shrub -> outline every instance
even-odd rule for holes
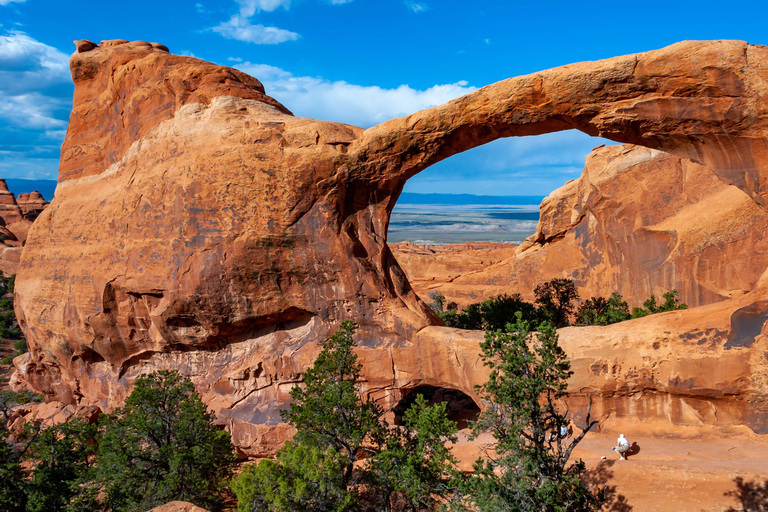
[[[124,406],[113,413],[102,417],[102,436],[99,441],[96,477],[103,486],[107,506],[115,511],[147,509],[175,500],[188,501],[210,510],[220,510],[225,483],[231,475],[234,456],[229,434],[214,426],[215,415],[208,411],[188,378],[182,378],[176,371],[160,371],[140,377]]]
[[[494,455],[475,461],[475,475],[467,484],[468,497],[463,503],[468,509],[483,511],[526,511],[535,512],[596,510],[602,502],[582,479],[586,468],[581,461],[567,465],[574,448],[597,422],[590,421],[591,401],[583,431],[569,443],[555,434],[567,421],[557,401],[566,394],[566,381],[572,373],[569,362],[559,345],[555,328],[547,322],[540,325],[538,335],[531,332],[529,324],[518,315],[517,322],[506,331],[488,331],[481,346],[483,361],[491,370],[489,380],[478,390],[488,404],[473,430],[475,436],[485,432],[491,433],[495,442],[491,448]]]
[[[9,390],[2,390],[0,393],[0,413],[2,416],[0,424],[4,425],[10,417],[11,410],[18,405],[34,402],[38,402],[42,401],[42,396],[34,393],[28,390],[22,390],[21,392],[17,392]]]
[[[470,305],[460,313],[450,310],[440,315],[441,318],[447,326],[473,330],[504,329],[507,323],[515,321],[515,314],[520,312],[525,319],[535,325],[539,323],[540,315],[536,307],[532,304],[521,299],[519,294],[508,295],[503,294],[482,302]]]
[[[687,304],[678,302],[678,290],[674,289],[663,294],[664,301],[661,305],[657,305],[655,294],[653,295],[643,303],[644,308],[636,307],[632,309],[632,318],[637,318],[653,314],[670,311],[687,309]]]
[[[583,326],[594,325],[608,325],[630,319],[631,317],[627,303],[622,298],[620,294],[614,292],[609,299],[598,297],[592,298],[582,303],[576,315],[576,323]]]
[[[548,320],[557,328],[564,327],[570,325],[570,319],[575,307],[575,302],[579,300],[579,295],[573,280],[560,278],[557,278],[537,286],[534,291],[536,298],[535,303],[539,305],[541,315]]]
[[[416,405],[406,411],[404,427],[390,427],[383,419],[384,411],[375,403],[366,399],[356,384],[360,377],[361,366],[353,349],[356,345],[353,338],[356,327],[352,321],[344,321],[337,332],[322,343],[322,349],[313,366],[304,374],[304,385],[294,387],[291,392],[293,400],[289,409],[280,413],[297,431],[294,439],[279,451],[275,460],[265,460],[247,467],[230,485],[238,497],[238,512],[261,510],[276,512],[303,510],[319,511],[370,510],[413,510],[426,504],[434,504],[438,496],[444,496],[450,491],[446,482],[455,476],[454,461],[444,443],[444,439],[453,439],[457,425],[446,417],[445,404],[427,405],[423,397],[417,397]]]
[[[97,489],[91,482],[90,470],[94,462],[95,446],[92,442],[97,428],[81,418],[74,418],[66,422],[43,429],[38,426],[27,425],[25,435],[28,445],[24,456],[34,468],[31,477],[24,487],[27,498],[27,510],[31,512],[93,510],[97,507],[96,493]]]
[[[430,307],[438,314],[444,312],[444,307],[446,303],[446,297],[442,293],[438,291],[434,291],[429,294],[430,299],[433,301],[430,303]]]
[[[21,466],[19,454],[14,452],[13,448],[8,442],[8,433],[3,422],[0,426],[0,510],[8,512],[24,512],[26,509],[26,496],[24,492],[24,473]]]

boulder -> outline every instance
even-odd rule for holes
[[[148,512],[208,512],[207,510],[188,502],[178,501],[173,501],[161,506],[153,508]]]
[[[117,40],[95,45],[80,41],[70,63],[75,89],[73,109],[62,150],[57,194],[30,230],[16,282],[16,312],[30,347],[30,360],[17,367],[18,377],[53,400],[109,410],[121,403],[137,376],[152,370],[175,369],[191,377],[206,402],[230,430],[242,454],[270,454],[291,432],[280,422],[279,411],[287,406],[290,391],[319,351],[318,343],[348,318],[358,322],[359,352],[363,365],[361,386],[369,397],[388,407],[418,385],[457,389],[476,399],[474,386],[486,380],[477,345],[482,333],[447,329],[417,295],[385,242],[390,213],[407,179],[442,159],[501,137],[531,135],[571,128],[687,158],[739,189],[756,207],[764,208],[768,195],[765,84],[768,73],[768,49],[736,41],[684,42],[657,51],[558,68],[496,83],[449,103],[367,129],[297,117],[265,93],[260,81],[236,70],[169,53],[161,45]],[[761,430],[764,416],[742,413],[738,405],[761,398],[758,374],[764,370],[762,326],[768,311],[758,282],[754,291],[714,304],[712,315],[702,316],[698,309],[590,332],[604,345],[603,356],[595,342],[564,329],[563,341],[586,373],[573,377],[573,393],[598,393],[610,407],[645,414],[628,405],[639,396],[654,397],[662,413],[689,397],[733,413],[725,417]],[[627,348],[647,341],[644,331],[668,351],[651,348],[627,356]],[[723,375],[711,372],[713,356],[723,363]],[[608,363],[626,360],[615,372]]]

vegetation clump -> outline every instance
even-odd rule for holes
[[[27,352],[27,345],[26,341],[23,337],[15,315],[13,301],[13,296],[15,281],[15,276],[6,277],[0,274],[0,344],[7,344],[11,346],[12,350],[3,347],[4,351],[7,355],[0,359],[0,363],[5,364],[11,364],[13,359],[19,355]],[[10,294],[10,298],[5,296]]]
[[[590,488],[584,479],[586,469],[582,460],[569,464],[572,451],[597,422],[590,419],[591,401],[580,433],[568,441],[560,430],[568,424],[567,411],[561,401],[566,394],[567,380],[572,374],[570,363],[559,345],[555,327],[547,321],[539,325],[537,334],[532,331],[529,323],[517,313],[515,323],[506,330],[488,331],[481,346],[483,362],[491,369],[489,380],[478,389],[487,405],[473,429],[473,436],[489,432],[495,440],[489,451],[474,463],[475,476],[467,481],[465,499],[460,503],[464,510],[541,512],[597,510],[602,504],[600,493]]]
[[[664,302],[658,305],[653,295],[643,303],[643,307],[634,307],[631,312],[628,304],[619,293],[615,292],[607,299],[599,296],[587,299],[578,304],[580,297],[574,281],[569,279],[554,279],[535,287],[535,303],[524,301],[519,294],[507,295],[503,294],[478,303],[471,304],[461,311],[452,302],[453,308],[443,307],[447,300],[445,296],[438,292],[431,294],[432,301],[430,305],[446,326],[464,329],[479,330],[493,330],[504,329],[507,323],[513,322],[517,313],[535,330],[545,321],[558,328],[573,325],[581,326],[608,325],[643,316],[670,311],[686,309],[687,305],[678,301],[678,290],[672,290],[663,294]]]
[[[173,371],[160,371],[140,377],[123,407],[108,415],[103,415],[98,425],[77,417],[63,423],[46,426],[30,424],[11,442],[5,426],[6,414],[0,428],[0,510],[15,512],[62,511],[69,512],[146,510],[174,500],[188,501],[213,511],[221,509],[227,483],[232,474],[234,452],[228,434],[213,425],[214,415],[207,410],[190,381]]]
[[[458,475],[455,460],[445,442],[456,440],[456,424],[447,418],[445,403],[429,405],[421,395],[405,413],[403,426],[389,426],[383,418],[385,411],[373,401],[367,400],[358,387],[361,366],[353,349],[356,345],[353,338],[356,327],[352,321],[344,321],[337,332],[324,342],[319,356],[304,377],[304,385],[293,387],[290,409],[282,413],[283,419],[297,429],[295,437],[280,450],[274,460],[264,460],[246,467],[231,485],[238,498],[238,512],[266,511],[283,512],[298,510],[323,511],[408,511],[431,510],[458,490],[451,483]]]

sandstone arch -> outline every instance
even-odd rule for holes
[[[473,397],[473,385],[485,379],[477,357],[477,334],[444,329],[415,293],[385,243],[389,215],[406,180],[437,161],[495,139],[574,128],[614,140],[644,145],[698,161],[766,206],[765,92],[768,49],[736,41],[685,42],[657,51],[558,68],[493,84],[447,104],[366,129],[296,117],[265,93],[259,81],[238,71],[169,53],[161,44],[119,41],[80,42],[70,62],[75,86],[73,111],[62,151],[58,194],[31,229],[17,279],[17,312],[32,352],[16,362],[18,377],[53,399],[108,408],[122,399],[134,377],[147,369],[172,367],[192,376],[206,400],[229,425],[238,444],[249,453],[269,452],[284,435],[277,412],[317,350],[316,343],[347,317],[358,321],[367,390],[374,397],[387,397],[389,390],[420,385],[456,387]],[[649,364],[642,378],[607,372],[590,373],[575,389],[595,389],[610,393],[647,389],[671,395],[700,395],[702,390],[727,389],[736,394],[756,391],[753,376],[761,364],[755,350],[727,352],[720,346],[704,356],[732,366],[730,374],[692,375],[684,356],[654,371],[659,353],[633,353],[635,367]],[[643,326],[657,338],[666,330],[697,329],[702,318],[686,315]],[[744,297],[737,305],[722,306],[706,323],[728,331],[729,312],[752,304]],[[630,347],[646,341],[624,336]],[[582,336],[563,333],[567,343]],[[570,345],[573,356],[585,347]]]

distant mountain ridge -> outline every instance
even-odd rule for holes
[[[539,205],[546,196],[497,196],[465,194],[455,194],[433,193],[428,194],[403,192],[397,202],[403,204],[435,204],[458,205]]]
[[[29,193],[36,189],[47,201],[52,201],[57,183],[57,180],[40,180],[7,178],[6,181],[8,188],[16,197],[23,193]]]

